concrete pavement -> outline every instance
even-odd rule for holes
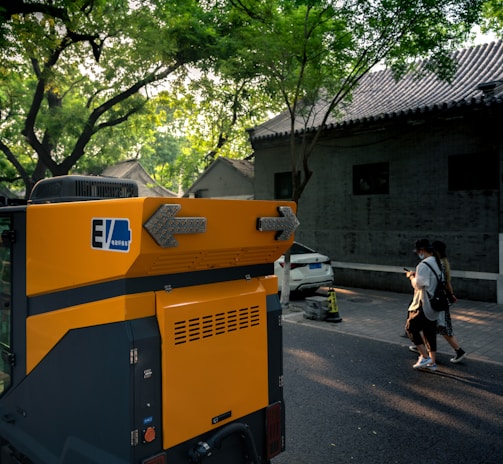
[[[337,323],[312,320],[304,318],[305,300],[294,300],[290,302],[289,308],[283,311],[283,318],[285,322],[299,323],[312,325],[324,330],[360,336],[391,343],[403,345],[404,349],[411,344],[408,338],[402,338],[408,305],[413,295],[374,290],[340,287],[334,287],[336,294],[339,312],[342,321]],[[458,300],[451,308],[451,315],[455,337],[469,356],[459,364],[482,361],[503,365],[503,305],[467,300]],[[437,363],[446,365],[455,352],[440,335],[437,344]],[[321,288],[317,295],[327,295],[327,288]]]

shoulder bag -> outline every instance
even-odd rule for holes
[[[449,304],[448,294],[445,286],[445,282],[439,277],[432,267],[425,261],[423,261],[431,270],[437,278],[437,285],[434,293],[432,297],[430,297],[430,304],[433,310],[439,312],[448,310]]]

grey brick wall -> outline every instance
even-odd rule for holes
[[[459,271],[493,273],[499,273],[500,189],[452,191],[448,190],[448,156],[501,151],[501,137],[496,126],[494,114],[458,115],[440,113],[429,119],[403,120],[357,127],[350,131],[333,130],[322,137],[310,162],[313,176],[300,201],[298,214],[301,224],[296,235],[297,239],[325,253],[338,263],[357,263],[386,268],[383,272],[339,268],[335,269],[336,283],[340,285],[409,292],[408,283],[398,271],[403,267],[414,267],[418,260],[412,252],[414,241],[422,237],[445,240],[452,268]],[[255,199],[274,199],[274,173],[289,171],[288,138],[278,138],[255,142]],[[353,195],[353,165],[389,162],[389,194],[377,195]],[[496,301],[496,281],[476,278],[454,278],[453,283],[459,297],[491,301]]]

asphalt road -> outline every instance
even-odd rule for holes
[[[273,460],[273,464],[332,464],[336,463],[381,464],[436,464],[499,464],[503,462],[503,367],[478,361],[457,365],[443,363],[435,373],[416,371],[411,368],[416,358],[413,353],[398,345],[311,327],[297,322],[284,322],[284,362],[286,417],[286,451]]]

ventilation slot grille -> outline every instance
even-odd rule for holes
[[[138,196],[137,189],[135,192],[135,185],[125,182],[115,181],[95,183],[91,181],[77,181],[75,187],[75,193],[77,197],[108,198],[128,198]]]
[[[174,322],[174,344],[177,345],[200,340],[232,332],[246,329],[260,325],[260,315],[259,306],[252,306],[254,307],[234,310]]]

